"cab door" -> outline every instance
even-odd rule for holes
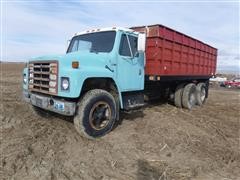
[[[128,33],[122,33],[121,35],[119,49],[118,54],[118,58],[117,75],[118,81],[123,92],[124,91],[134,91],[143,90],[144,86],[144,53],[139,53],[137,50],[137,46],[138,38],[136,34]]]

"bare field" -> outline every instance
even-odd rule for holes
[[[1,88],[1,111],[0,115],[1,125],[1,158],[0,175],[1,179],[69,179],[113,179],[128,180],[135,179],[139,180],[190,179],[202,180],[209,179],[240,179],[240,160],[239,133],[240,125],[239,121],[240,115],[240,92],[236,90],[211,89],[209,98],[203,107],[197,107],[191,111],[180,109],[166,103],[158,103],[150,105],[141,111],[131,114],[121,114],[122,122],[116,129],[106,136],[95,141],[88,140],[79,136],[75,130],[72,121],[56,116],[45,119],[35,115],[28,104],[22,101],[21,74],[23,64],[6,64],[2,63],[0,84]]]

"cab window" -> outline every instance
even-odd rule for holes
[[[121,38],[120,46],[119,50],[119,54],[123,56],[127,56],[131,57],[133,55],[134,57],[137,51],[137,37],[129,35],[128,34],[128,38],[127,40],[127,35],[125,34],[123,34]],[[128,44],[128,40],[129,38],[129,42]],[[129,44],[130,42],[130,46],[129,48]],[[132,54],[131,56],[131,52],[132,50]],[[131,46],[131,50],[130,48]]]

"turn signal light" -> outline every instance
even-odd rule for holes
[[[76,69],[79,68],[79,62],[77,61],[73,61],[72,64],[72,68]]]

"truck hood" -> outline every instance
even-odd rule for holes
[[[80,67],[87,66],[104,66],[109,64],[111,59],[109,54],[105,53],[93,53],[86,51],[82,51],[78,52],[75,52],[62,55],[51,55],[35,57],[30,59],[30,61],[43,61],[56,60],[59,62],[60,66],[64,66],[64,67],[68,66],[71,67],[72,65],[72,61],[78,61],[80,65]]]

